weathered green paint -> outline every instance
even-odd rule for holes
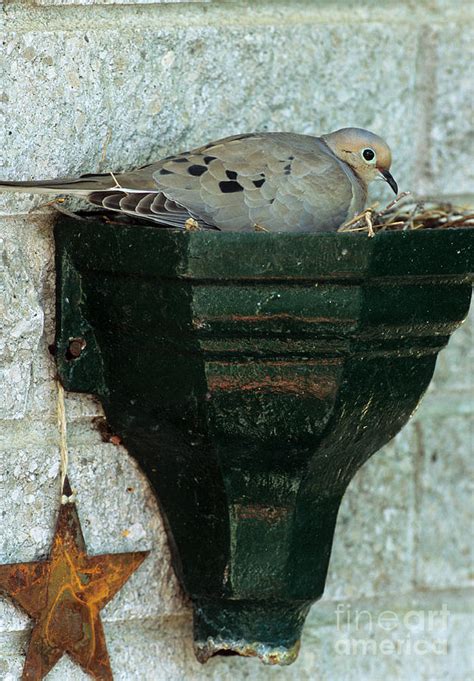
[[[124,226],[61,218],[57,225],[57,361],[66,389],[94,393],[101,399],[109,424],[140,463],[156,491],[163,512],[177,574],[194,603],[196,651],[202,661],[221,649],[259,656],[266,662],[289,663],[296,657],[301,629],[308,607],[323,591],[339,504],[347,485],[359,467],[402,428],[431,380],[437,354],[468,312],[474,263],[474,229],[379,233],[373,240],[359,234],[285,234],[184,233],[140,225]],[[67,350],[71,341],[82,337],[87,344],[77,359]]]

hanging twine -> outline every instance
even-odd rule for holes
[[[73,503],[75,499],[74,493],[70,487],[67,475],[68,467],[67,427],[66,420],[65,402],[64,395],[64,388],[58,379],[57,382],[57,420],[59,433],[60,455],[60,478],[61,500],[61,504]]]

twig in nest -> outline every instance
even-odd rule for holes
[[[407,191],[403,192],[402,192],[395,197],[383,210],[380,214],[384,214],[390,211],[393,207],[401,202],[407,197],[411,195],[411,192]]]
[[[366,209],[344,224],[339,230],[353,232],[360,231],[367,232],[369,237],[374,236],[377,231],[392,230],[401,230],[406,231],[420,229],[474,227],[474,213],[472,209],[452,205],[451,203],[436,203],[435,199],[425,199],[421,200],[414,197],[409,200],[405,200],[411,193],[405,192],[399,195],[382,210],[376,211],[377,204]]]
[[[83,217],[74,212],[67,209],[62,205],[62,202],[53,201],[48,205],[51,205],[54,209],[60,213],[77,220],[82,220],[83,222],[86,218]]]
[[[375,209],[378,205],[378,203],[374,203],[369,207],[365,209],[361,213],[357,214],[351,219],[343,224],[339,229],[339,231],[352,231],[346,228],[352,227],[357,228],[361,224],[365,222],[365,217],[366,213],[370,212],[374,212]]]
[[[414,225],[415,216],[424,210],[424,203],[416,203],[410,212],[409,211],[408,217],[403,227],[404,231],[415,228]],[[393,227],[393,220],[391,224]]]
[[[368,211],[365,214],[365,220],[367,225],[368,231],[368,236],[370,237],[374,237],[375,233],[373,229],[373,225],[371,217],[371,213],[372,212]]]
[[[184,225],[184,229],[189,232],[194,231],[199,231],[200,227],[198,221],[191,217],[190,217],[185,221]]]

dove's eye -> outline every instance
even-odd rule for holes
[[[362,155],[365,161],[369,162],[375,162],[376,155],[374,150],[371,148],[366,148],[362,150]]]

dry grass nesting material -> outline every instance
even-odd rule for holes
[[[447,202],[440,202],[430,198],[422,199],[415,198],[407,191],[398,196],[382,210],[378,210],[378,204],[374,204],[342,225],[338,231],[343,232],[367,232],[369,237],[375,236],[378,231],[401,231],[421,229],[460,228],[474,227],[474,209],[463,206],[457,206]]]

